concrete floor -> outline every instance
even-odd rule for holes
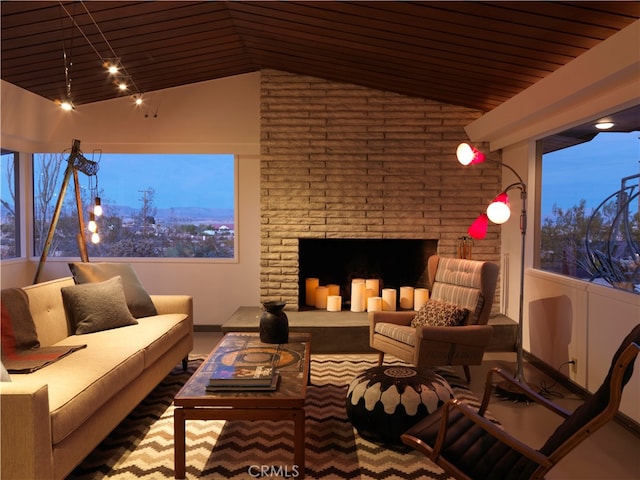
[[[615,422],[610,422],[563,459],[547,476],[547,480],[640,480],[640,437]],[[553,431],[559,422],[559,417],[541,406],[533,404],[515,403],[494,397],[489,408],[505,429],[525,443],[539,447]],[[471,367],[472,380],[470,386],[471,390],[480,398],[483,392],[487,371],[495,366],[513,372],[515,368],[515,354],[491,352],[486,354],[483,365]],[[195,332],[193,353],[204,354],[209,353],[223,334],[215,332]],[[555,400],[559,405],[571,411],[581,404],[582,399],[556,384],[550,389],[564,396]],[[532,366],[525,364],[525,377],[528,382],[539,386],[543,382],[547,385],[552,385],[553,381]],[[461,368],[458,375],[464,378]],[[635,375],[639,374],[637,368]]]

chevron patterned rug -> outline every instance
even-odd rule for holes
[[[423,479],[444,480],[449,478],[441,469],[420,454],[403,446],[393,447],[373,443],[360,437],[347,418],[345,401],[348,385],[355,376],[376,364],[377,355],[312,355],[312,385],[307,389],[306,420],[306,479]],[[192,358],[187,373],[178,366],[72,473],[67,480],[126,479],[173,479],[173,397],[201,362],[203,358]],[[292,465],[293,427],[291,422],[251,421],[187,421],[187,479],[202,479],[297,478],[299,472]],[[478,399],[466,388],[465,383],[450,369],[438,369],[438,373],[446,378],[457,397],[475,407],[479,405]],[[259,467],[266,468],[261,475]]]

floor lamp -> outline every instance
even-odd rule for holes
[[[81,260],[88,263],[88,257],[86,243],[84,235],[84,223],[78,176],[79,171],[89,176],[93,176],[97,175],[99,163],[86,159],[80,150],[80,141],[74,139],[72,145],[72,149],[67,161],[67,166],[61,186],[53,216],[49,227],[47,236],[36,272],[34,278],[33,284],[38,283],[39,278],[47,258],[61,211],[63,202],[68,184],[72,176],[74,180],[76,205],[78,213],[79,229],[79,233],[77,239]]]
[[[517,356],[515,378],[518,383],[526,384],[523,369],[523,322],[525,245],[527,221],[527,186],[520,176],[512,167],[497,160],[489,159],[480,151],[466,143],[462,143],[457,147],[456,155],[459,162],[465,166],[490,161],[509,169],[519,181],[511,184],[494,198],[487,208],[486,212],[480,215],[469,228],[468,233],[473,239],[481,239],[486,236],[488,221],[498,224],[504,223],[510,218],[511,212],[509,201],[508,192],[514,189],[520,190],[522,205],[520,220],[521,240],[520,282],[519,289],[519,307],[516,337],[516,352]],[[509,382],[500,382],[496,387],[499,394],[505,397],[517,400],[527,397]],[[536,389],[532,385],[527,384],[531,388]]]

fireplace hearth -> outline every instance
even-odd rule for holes
[[[299,239],[299,310],[312,308],[305,305],[305,284],[307,278],[318,278],[320,285],[336,284],[340,286],[340,291],[343,301],[343,309],[348,308],[351,280],[355,278],[380,278],[380,288],[394,288],[398,289],[402,286],[410,286],[422,288],[428,288],[427,267],[427,259],[437,252],[437,240],[433,239]]]

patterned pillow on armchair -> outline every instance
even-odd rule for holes
[[[469,314],[469,310],[456,305],[429,299],[421,308],[411,322],[411,327],[424,326],[459,326],[465,324]]]

